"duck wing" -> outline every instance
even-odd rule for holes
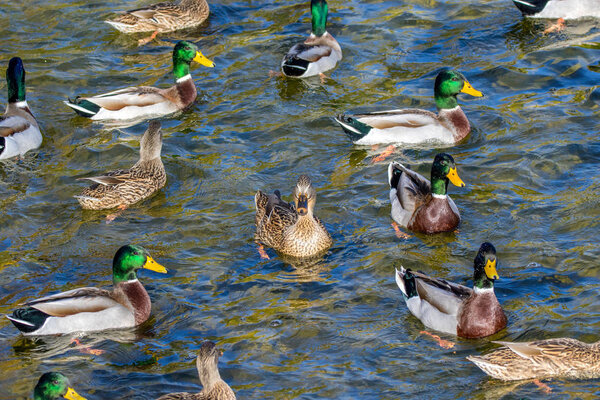
[[[415,210],[431,192],[431,186],[429,180],[428,180],[417,172],[413,171],[399,163],[395,162],[392,165],[392,176],[390,179],[390,186],[396,188],[396,195],[402,206],[405,210]]]
[[[398,128],[421,128],[430,125],[439,125],[440,123],[438,117],[435,113],[426,110],[414,109],[399,109],[397,110],[391,110],[368,113],[354,115],[353,117],[363,123],[375,128],[384,130]]]
[[[417,291],[421,299],[427,302],[442,312],[450,315],[457,316],[462,303],[471,296],[473,290],[464,286],[439,278],[435,278],[419,272],[412,272],[417,283]]]
[[[84,312],[96,312],[117,306],[122,306],[112,297],[112,292],[104,289],[89,287],[84,287],[48,296],[25,303],[24,305],[32,307],[51,316],[59,317],[63,317]]]
[[[540,358],[551,358],[553,359],[572,358],[574,351],[581,351],[584,347],[587,348],[589,346],[577,340],[569,338],[554,338],[556,339],[551,339],[528,342],[514,342],[494,341],[494,343],[500,344],[508,348],[520,357],[528,359],[532,361],[540,361]]]
[[[91,97],[87,97],[82,99],[92,102],[98,106],[110,111],[117,111],[125,107],[130,106],[144,107],[168,101],[170,101],[163,93],[163,89],[146,86],[142,86],[140,87],[131,87],[118,90],[104,94]]]
[[[30,122],[23,118],[18,116],[0,116],[0,137],[8,137],[25,131],[31,126]]]

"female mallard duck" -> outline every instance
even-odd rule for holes
[[[43,374],[38,381],[34,389],[33,400],[55,400],[62,398],[69,400],[87,400],[78,394],[70,385],[68,378],[60,372],[49,372]]]
[[[600,5],[597,0],[513,0],[516,7],[521,11],[523,15],[536,18],[552,18],[574,19],[586,17],[593,17],[600,18]]]
[[[80,97],[64,102],[79,115],[96,120],[131,120],[141,118],[155,118],[183,110],[195,101],[197,94],[196,87],[189,71],[190,64],[193,60],[207,67],[214,67],[214,63],[203,56],[195,44],[185,41],[179,41],[175,46],[173,52],[173,73],[177,83],[170,88],[162,89],[146,86],[125,88],[108,93],[91,97]]]
[[[504,328],[507,323],[507,319],[494,293],[494,280],[498,278],[496,267],[497,260],[495,248],[492,244],[485,242],[481,246],[474,261],[473,289],[441,279],[431,277],[422,273],[406,270],[402,266],[400,271],[396,270],[395,279],[402,293],[410,312],[429,328],[466,338],[482,338],[493,334]]]
[[[285,76],[299,78],[303,78],[316,75],[322,75],[322,73],[335,67],[338,61],[342,60],[342,51],[336,39],[326,31],[326,26],[328,10],[328,6],[325,0],[311,0],[312,26],[311,35],[302,43],[297,44],[292,47],[284,58],[281,65],[282,71]]]
[[[221,352],[212,341],[205,341],[202,345],[196,360],[196,364],[200,381],[204,389],[198,393],[173,393],[162,396],[157,400],[235,400],[236,398],[233,391],[226,382],[221,379],[218,368],[218,362]]]
[[[294,257],[309,257],[318,255],[326,251],[332,244],[331,237],[321,222],[313,213],[316,200],[316,191],[312,185],[310,178],[306,175],[300,175],[293,191],[294,205],[283,201],[278,190],[272,195],[267,195],[259,190],[255,196],[256,214],[255,221],[257,229],[255,237],[256,241],[272,248],[282,254]]]
[[[405,143],[412,144],[430,142],[453,144],[463,140],[470,132],[470,126],[469,121],[457,102],[457,95],[462,92],[478,97],[484,96],[481,92],[475,90],[460,72],[453,70],[443,70],[437,75],[434,86],[434,97],[438,110],[438,114],[426,110],[416,109],[405,109],[382,111],[357,115],[338,115],[335,119],[356,144],[367,145],[386,143]]]
[[[538,379],[553,377],[562,377],[578,379],[590,379],[600,377],[600,341],[590,344],[569,338],[557,338],[518,343],[498,341],[494,342],[505,346],[484,356],[471,356],[466,357],[486,373],[494,378],[507,381],[511,380]]]
[[[113,261],[113,291],[91,287],[75,289],[45,297],[25,303],[26,307],[15,310],[8,318],[24,335],[44,335],[63,334],[82,331],[95,331],[109,329],[134,327],[146,321],[150,315],[151,309],[150,297],[136,276],[136,270],[143,268],[162,273],[167,273],[166,269],[155,261],[143,247],[132,245],[127,245],[120,248],[115,255]]]
[[[95,184],[83,190],[82,194],[75,197],[84,209],[100,210],[118,207],[122,209],[149,197],[163,187],[166,182],[166,173],[161,159],[162,135],[159,121],[151,121],[140,142],[140,159],[133,167],[127,170],[120,170],[112,171],[100,176],[81,178],[93,181]]]
[[[14,57],[9,62],[6,74],[8,93],[8,102],[5,113],[0,119],[0,159],[7,159],[16,156],[23,155],[28,151],[39,147],[42,142],[42,136],[37,122],[30,109],[26,100],[25,73],[22,60],[18,57]]]
[[[390,163],[388,169],[388,176],[390,187],[391,215],[394,221],[400,225],[413,231],[431,234],[450,231],[454,230],[460,222],[460,214],[454,202],[447,194],[447,188],[449,181],[460,188],[466,186],[458,175],[453,157],[445,153],[438,153],[435,158],[431,170],[431,183],[421,175],[405,167],[397,162]]]
[[[126,11],[114,19],[104,21],[124,33],[147,32],[154,32],[149,39],[145,39],[141,42],[146,42],[153,39],[159,33],[171,32],[182,29],[191,28],[201,24],[209,17],[209,6],[206,0],[183,0],[176,4],[168,2],[160,3],[132,10]]]

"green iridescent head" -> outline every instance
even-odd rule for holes
[[[173,52],[173,71],[175,79],[179,79],[189,74],[189,67],[191,62],[194,61],[199,63],[207,67],[214,67],[214,63],[203,55],[195,44],[187,41],[179,41],[175,46]]]
[[[34,400],[53,400],[62,398],[70,400],[85,400],[85,398],[81,396],[71,388],[68,378],[61,373],[55,372],[49,372],[42,375],[34,389],[34,394],[33,396]]]
[[[483,97],[482,93],[474,89],[462,74],[455,70],[442,70],[436,77],[434,88],[434,95],[436,104],[439,109],[449,109],[457,107],[458,105],[456,97],[459,93],[466,93],[476,97]]]
[[[143,247],[132,245],[127,245],[120,248],[115,255],[113,261],[113,284],[137,279],[136,271],[141,268],[149,269],[156,272],[165,273],[167,272],[166,268],[156,262]]]
[[[494,280],[499,279],[499,276],[496,269],[497,261],[496,250],[492,244],[488,242],[484,242],[481,246],[474,260],[474,287],[481,289],[486,289],[493,288]]]
[[[26,100],[25,77],[25,72],[22,60],[18,57],[14,57],[9,62],[6,72],[6,76],[8,92],[8,103],[14,103]]]
[[[448,181],[459,187],[464,187],[465,185],[457,173],[457,169],[453,157],[446,153],[438,153],[433,162],[431,170],[431,185],[432,193],[440,195],[446,195],[447,191]]]
[[[325,0],[311,0],[312,27],[312,33],[317,36],[322,36],[326,31],[326,27],[328,10],[328,6]]]

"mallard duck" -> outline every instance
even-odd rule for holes
[[[460,72],[453,70],[443,70],[437,75],[434,86],[434,97],[438,110],[438,114],[426,110],[416,109],[400,109],[353,115],[340,114],[335,119],[352,140],[357,144],[364,145],[387,143],[400,143],[413,144],[430,142],[434,143],[453,144],[463,140],[470,132],[470,126],[469,121],[457,102],[457,95],[462,92],[477,97],[484,96],[480,91],[475,90]]]
[[[140,142],[140,159],[133,167],[127,170],[120,170],[112,171],[100,176],[82,178],[96,183],[83,190],[81,195],[75,197],[84,209],[100,210],[118,207],[122,209],[149,197],[163,187],[167,181],[164,166],[161,160],[162,134],[160,129],[161,125],[159,121],[151,121]]]
[[[600,18],[600,5],[597,0],[513,0],[514,4],[525,16],[539,18],[553,18],[574,19],[586,17],[593,17]]]
[[[431,170],[431,183],[426,178],[397,162],[390,162],[388,169],[388,178],[390,186],[391,215],[394,221],[400,225],[413,231],[431,234],[450,231],[454,230],[460,222],[460,214],[454,202],[447,194],[447,188],[449,181],[459,187],[465,187],[464,183],[459,177],[453,157],[445,153],[438,153],[434,159]]]
[[[496,250],[492,244],[485,242],[481,246],[474,261],[473,289],[441,279],[433,277],[401,267],[399,272],[396,268],[395,279],[401,291],[410,312],[429,328],[466,338],[479,338],[491,335],[504,328],[507,323],[507,319],[494,293],[494,280],[499,278],[496,269]]]
[[[42,136],[37,122],[30,109],[26,100],[25,73],[22,60],[18,57],[14,57],[9,62],[6,74],[8,93],[8,102],[5,113],[0,119],[0,159],[7,159],[16,156],[23,155],[28,151],[39,147],[42,142]]]
[[[256,241],[272,248],[278,252],[293,257],[307,257],[319,255],[327,250],[333,243],[331,237],[322,223],[313,213],[316,200],[316,191],[312,185],[310,178],[306,175],[301,175],[298,179],[293,191],[294,204],[290,204],[282,200],[280,192],[276,190],[273,195],[267,195],[259,190],[255,195],[256,214],[255,221],[257,229],[255,237]]]
[[[196,364],[200,381],[203,387],[202,391],[198,393],[173,393],[162,396],[157,400],[235,400],[236,398],[233,391],[226,382],[221,379],[218,368],[218,362],[221,352],[212,341],[205,341],[202,345],[196,360]]]
[[[185,41],[179,41],[175,46],[173,52],[173,73],[177,83],[170,88],[164,89],[146,86],[125,88],[108,93],[91,97],[77,97],[73,100],[65,101],[65,103],[81,116],[88,117],[94,120],[132,120],[140,118],[153,118],[173,113],[185,109],[196,99],[197,93],[195,85],[189,71],[191,61],[195,61],[207,67],[214,67],[214,63],[203,56],[195,44]]]
[[[539,379],[553,377],[562,377],[580,379],[590,379],[600,377],[600,341],[590,344],[569,338],[556,338],[554,339],[540,340],[529,342],[507,342],[499,341],[493,342],[505,346],[483,356],[470,356],[466,358],[474,363],[487,374],[497,379],[506,380]]]
[[[72,400],[87,400],[78,394],[70,385],[68,378],[60,372],[49,372],[43,374],[38,381],[34,389],[33,400],[55,400],[61,398]]]
[[[338,61],[342,60],[342,51],[336,39],[326,31],[326,26],[328,10],[328,6],[326,0],[311,0],[312,26],[312,30],[310,36],[302,43],[294,45],[283,59],[281,66],[283,74],[288,77],[303,78],[320,74],[335,67]]]
[[[151,301],[146,291],[136,276],[136,270],[143,268],[162,273],[167,273],[166,269],[155,261],[143,247],[132,245],[127,245],[120,248],[115,255],[113,261],[113,287],[112,291],[91,287],[79,288],[41,298],[25,303],[27,307],[16,309],[8,318],[24,335],[43,335],[64,334],[74,332],[134,327],[146,321],[150,315],[151,309]]]
[[[150,32],[164,33],[193,27],[201,24],[209,17],[209,6],[206,0],[182,0],[178,4],[167,2],[155,4],[149,6],[127,11],[112,20],[104,21],[123,33]]]

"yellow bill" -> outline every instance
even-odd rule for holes
[[[466,185],[465,184],[459,176],[457,172],[457,171],[456,167],[452,167],[454,168],[451,168],[447,175],[446,175],[452,184],[453,184],[458,187],[463,187]]]
[[[151,270],[156,272],[163,273],[167,273],[167,269],[163,266],[157,263],[152,257],[148,256],[146,262],[143,266],[143,268]]]
[[[65,399],[72,400],[86,400],[86,399],[78,394],[73,388],[69,387],[68,388],[67,392],[64,396]]]
[[[462,89],[461,92],[469,94],[476,97],[482,97],[483,95],[481,92],[473,88],[470,83],[466,80],[464,80],[464,84]]]
[[[193,61],[198,62],[198,63],[207,67],[211,67],[211,68],[215,66],[214,62],[213,62],[207,58],[199,51],[197,51],[195,56],[193,59]]]
[[[494,280],[499,279],[499,276],[496,269],[496,259],[492,260],[488,259],[484,268],[487,277]]]

